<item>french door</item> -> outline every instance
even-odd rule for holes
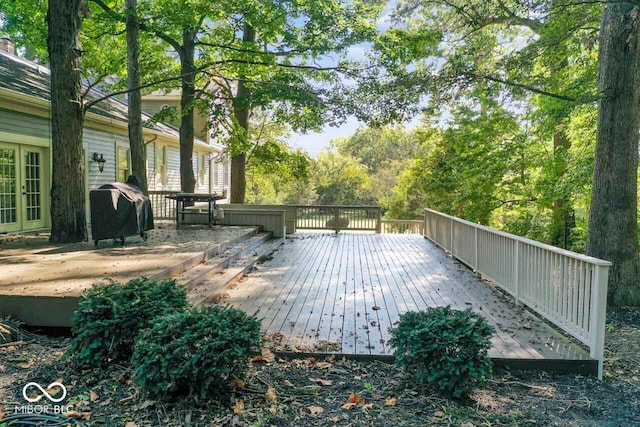
[[[48,208],[46,188],[48,177],[48,169],[45,149],[39,147],[4,143],[0,142],[0,232],[10,232],[43,228],[47,225],[45,220]]]

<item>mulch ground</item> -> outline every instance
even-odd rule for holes
[[[435,393],[418,391],[394,366],[378,362],[357,362],[332,358],[323,360],[307,359],[282,360],[267,351],[253,363],[247,379],[228,402],[202,401],[186,398],[173,401],[152,400],[141,394],[132,382],[129,368],[115,365],[102,372],[79,372],[63,356],[70,339],[26,333],[17,338],[19,342],[0,344],[0,414],[11,415],[14,405],[23,403],[22,388],[29,380],[45,384],[59,379],[68,389],[67,404],[72,405],[75,417],[86,425],[139,427],[146,426],[415,426],[435,425],[440,426],[629,426],[640,425],[640,310],[628,308],[610,314],[607,330],[607,359],[603,382],[591,377],[542,373],[498,371],[487,385],[475,392],[470,400],[458,402],[445,399]]]

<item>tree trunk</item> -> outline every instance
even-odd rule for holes
[[[563,194],[553,202],[552,222],[550,228],[550,236],[551,244],[555,246],[566,248],[571,245],[570,233],[571,229],[575,227],[575,213],[571,205],[567,191],[563,189]],[[571,146],[571,142],[566,133],[563,129],[558,129],[554,135],[553,141],[554,145],[553,174],[553,178],[560,183],[563,180],[566,173],[566,155]]]
[[[637,262],[637,182],[640,105],[640,52],[638,42],[640,34],[637,24],[638,8],[631,3],[609,3],[603,15],[600,34],[599,71],[599,91],[605,95],[599,102],[598,129],[587,247],[587,254],[613,262],[609,277],[609,301],[615,305],[640,305],[640,293],[636,276]]]
[[[126,0],[126,6],[127,10],[126,21],[127,57],[128,97],[128,128],[132,168],[132,173],[137,179],[144,193],[148,193],[145,143],[143,138],[141,90],[136,88],[141,87],[140,66],[140,48],[139,43],[140,31],[137,14],[137,0]]]
[[[234,114],[237,125],[241,128],[236,136],[245,140],[240,142],[240,147],[247,147],[246,140],[249,136],[249,123],[250,109],[248,99],[250,96],[250,91],[246,86],[244,79],[245,76],[241,76],[238,83],[237,93],[234,102]],[[242,152],[233,155],[231,159],[231,180],[230,203],[245,203],[246,183],[246,152]],[[256,34],[254,29],[250,24],[245,24],[243,34],[243,42],[255,42]]]
[[[82,103],[80,30],[86,5],[84,0],[49,0],[47,17],[48,29],[47,43],[50,65],[50,84],[52,117],[51,154],[52,171],[51,194],[51,231],[50,242],[55,243],[66,243],[87,241],[87,233],[85,204],[83,138],[84,109]]]
[[[193,151],[195,135],[194,128],[195,74],[195,33],[187,30],[183,31],[183,42],[180,54],[182,79],[181,80],[181,111],[180,134],[180,165],[181,187],[181,192],[192,193],[195,191],[195,186],[196,182],[193,170]]]

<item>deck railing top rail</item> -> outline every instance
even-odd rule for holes
[[[302,204],[296,205],[291,205],[300,208],[329,208],[352,209],[381,209],[381,206],[371,205],[328,205],[314,204],[306,205]]]
[[[612,266],[611,262],[597,258],[560,248],[534,240],[502,231],[483,225],[475,223],[427,208],[425,210],[434,214],[454,220],[457,222],[465,224],[498,235],[534,246],[572,258],[597,265],[606,266]]]
[[[425,209],[424,235],[458,259],[492,281],[499,287],[513,296],[517,304],[523,303],[589,347],[591,358],[598,361],[598,377],[602,377],[608,277],[610,262],[570,251],[494,229],[430,209]]]

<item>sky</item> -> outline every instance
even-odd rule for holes
[[[316,158],[318,153],[324,148],[330,147],[330,141],[335,138],[353,135],[359,126],[357,119],[351,115],[343,125],[336,127],[327,126],[320,132],[312,132],[305,134],[295,133],[290,137],[289,142],[293,147],[300,148],[307,152],[312,158]]]
[[[305,134],[295,133],[290,137],[289,142],[293,147],[300,148],[307,152],[311,157],[315,159],[321,150],[330,146],[330,141],[338,137],[344,137],[352,135],[356,132],[359,127],[365,127],[365,125],[359,122],[354,116],[350,116],[344,124],[338,127],[327,126],[320,132],[312,132]],[[420,116],[416,116],[412,121],[404,124],[406,128],[410,129],[414,128],[420,124]]]
[[[337,127],[325,126],[321,132],[297,133],[292,134],[288,141],[293,147],[300,148],[306,151],[312,158],[316,158],[319,152],[330,146],[330,141],[338,137],[346,137],[354,134],[359,127],[365,127],[364,123],[359,123],[355,116],[349,116],[343,125]],[[396,4],[396,0],[389,0],[377,23],[378,31],[385,31],[392,25],[391,18],[391,14]],[[353,46],[348,49],[347,56],[350,60],[359,60],[364,59],[367,50],[369,46],[363,44]],[[418,125],[418,118],[406,125],[411,128]]]

